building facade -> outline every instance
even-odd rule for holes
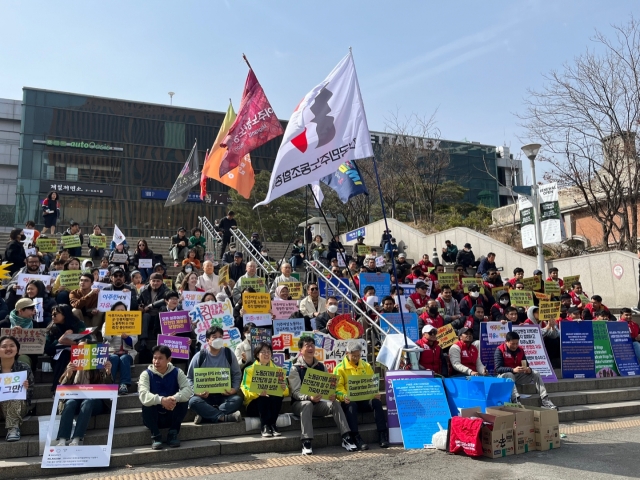
[[[78,221],[86,233],[96,223],[109,233],[115,224],[127,235],[142,237],[173,235],[181,225],[189,229],[198,224],[197,217],[204,215],[211,219],[224,217],[228,200],[228,187],[209,179],[207,203],[199,200],[199,188],[195,188],[185,204],[164,208],[165,201],[197,138],[200,163],[204,162],[206,150],[211,148],[224,117],[224,113],[43,90],[24,87],[23,92],[19,163],[13,224],[22,225],[31,218],[42,226],[41,202],[51,190],[59,191],[61,201],[61,215],[58,228],[66,228],[71,221]],[[276,138],[251,154],[255,172],[272,169],[281,138]]]
[[[13,224],[15,216],[15,203],[19,158],[19,154],[22,108],[20,100],[0,99],[0,228],[10,229]]]

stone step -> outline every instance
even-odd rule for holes
[[[545,384],[548,393],[583,391],[640,387],[640,376],[636,377],[615,377],[588,379],[561,379],[557,382]],[[518,385],[518,389],[521,393],[530,394],[535,394],[536,390],[534,385]]]
[[[39,370],[34,373],[36,386],[41,385],[47,385],[49,389],[53,380],[53,372],[43,372]],[[133,378],[137,379],[141,373],[147,369],[149,365],[147,364],[135,364],[131,366],[131,370],[132,380]],[[181,364],[176,365],[184,370],[183,371],[187,368]],[[41,395],[40,390],[37,391],[38,395]],[[33,398],[42,398],[37,396]]]
[[[560,422],[566,422],[586,420],[615,417],[636,415],[640,414],[640,401],[637,400],[633,401],[625,401],[621,402],[586,405],[577,405],[559,408],[559,418]]]
[[[233,455],[247,453],[255,454],[266,453],[299,452],[301,447],[299,430],[284,431],[282,437],[263,438],[257,433],[215,439],[190,440],[182,442],[182,447],[172,449],[168,448],[158,451],[151,450],[149,437],[146,446],[115,448],[112,451],[110,466],[115,467],[156,463],[160,462],[164,463],[196,458],[208,458],[218,455]],[[0,461],[0,478],[8,480],[16,478],[24,479],[37,477],[47,473],[53,475],[77,474],[91,469],[53,469],[46,471],[41,470],[41,457],[33,456]],[[328,446],[339,446],[341,442],[341,435],[336,427],[317,429],[314,433],[314,438],[313,442],[314,452],[321,453],[321,448]],[[373,444],[378,440],[375,424],[365,424],[360,429],[360,434],[365,442]]]
[[[570,392],[564,392],[550,393],[549,397],[554,404],[559,407],[565,407],[583,405],[588,405],[623,402],[629,401],[640,400],[640,387],[633,387],[631,388],[590,390]]]

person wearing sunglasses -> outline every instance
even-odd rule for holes
[[[420,368],[426,370],[430,370],[437,374],[445,376],[449,375],[447,363],[442,350],[437,339],[437,330],[433,325],[427,324],[422,329],[422,337],[415,344],[424,350],[420,353],[419,364]]]
[[[300,301],[300,311],[303,316],[313,319],[319,315],[327,311],[326,300],[319,295],[318,284],[309,284],[307,288],[307,296]]]

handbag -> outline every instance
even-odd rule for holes
[[[449,452],[454,454],[463,453],[472,457],[479,457],[483,455],[481,436],[481,430],[483,423],[482,419],[461,417],[456,416],[451,418],[449,428]]]

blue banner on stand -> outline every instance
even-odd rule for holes
[[[375,293],[380,303],[384,296],[390,295],[391,282],[389,273],[360,273],[359,275],[360,295],[363,296],[365,287],[370,286],[375,287]]]
[[[482,322],[480,326],[481,333],[480,336],[480,357],[482,363],[490,374],[493,374],[495,366],[494,363],[494,356],[495,350],[499,345],[489,343],[488,339],[487,322]]]
[[[407,312],[403,314],[406,329],[407,337],[415,342],[420,338],[420,334],[418,330],[418,317],[416,313],[409,313]],[[401,332],[402,332],[402,321],[400,313],[383,313],[384,318]],[[390,329],[387,325],[386,329],[384,324],[380,326],[388,333]]]
[[[640,375],[640,366],[633,347],[633,342],[629,333],[629,328],[626,322],[606,322],[606,324],[609,335],[612,351],[620,376],[635,376]]]
[[[487,407],[503,405],[506,402],[510,402],[514,383],[511,379],[490,377],[472,376],[470,377],[454,377],[445,379],[445,386],[447,399],[452,415],[458,415],[461,408],[480,407],[484,413]]]
[[[590,321],[570,322],[572,321],[563,321],[560,326],[562,375],[563,379],[576,378],[596,378],[595,366],[594,343],[594,338],[592,325]]]
[[[445,391],[441,379],[437,378],[416,378],[411,380],[397,379],[392,380],[393,389],[403,442],[405,449],[414,449],[435,448],[432,443],[432,435],[440,431],[438,424],[445,430],[452,415],[447,407]]]

